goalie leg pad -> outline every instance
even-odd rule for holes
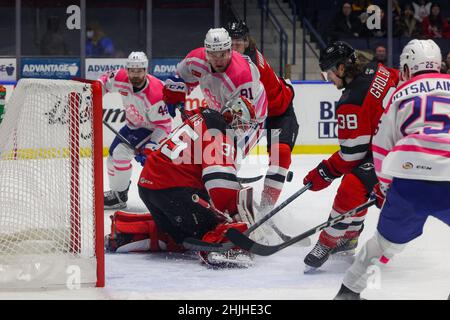
[[[160,251],[181,252],[186,251],[183,247],[175,243],[171,237],[165,233],[159,231],[155,222],[151,214],[137,214],[121,211],[117,211],[111,218],[111,234],[107,236],[105,243],[108,251],[120,253],[131,252],[143,252],[147,251],[156,252]]]

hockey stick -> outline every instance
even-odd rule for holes
[[[349,217],[350,217],[368,208],[376,203],[376,199],[372,199],[364,204],[357,207],[335,218],[325,222],[287,241],[277,245],[270,246],[257,243],[251,239],[244,233],[244,234],[235,229],[229,229],[226,233],[227,238],[237,246],[252,253],[263,256],[269,256],[287,247],[312,235],[326,228],[334,225]]]
[[[183,246],[189,249],[195,250],[206,251],[218,251],[216,252],[226,251],[230,249],[234,246],[232,242],[220,243],[210,243],[197,239],[189,237],[183,240]],[[273,209],[272,210],[243,233],[243,235],[248,235],[261,225],[268,220],[294,200],[310,188],[313,184],[309,183],[292,195],[278,206]],[[240,232],[237,233],[241,234]]]
[[[139,153],[137,149],[121,134],[117,131],[110,125],[105,121],[103,121],[103,124],[115,134],[119,139],[120,140],[127,146],[131,149],[137,154]]]
[[[220,211],[214,207],[208,202],[201,198],[196,194],[195,194],[193,195],[192,196],[192,201],[211,211],[216,214],[217,217],[222,220],[228,222],[233,222],[232,218],[229,215],[224,213]]]

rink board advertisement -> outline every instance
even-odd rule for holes
[[[332,84],[320,82],[294,82],[295,95],[294,102],[295,111],[300,126],[299,133],[296,144],[293,151],[295,154],[304,153],[332,153],[338,149],[338,142],[336,137],[337,131],[337,122],[335,116],[335,106],[341,94]],[[103,120],[107,121],[111,126],[118,130],[125,124],[125,113],[123,108],[120,93],[107,93],[103,99]],[[186,108],[194,108],[206,104],[200,91],[197,87],[187,99],[186,104]],[[104,127],[104,146],[106,151],[115,136],[108,128]],[[264,137],[259,144],[263,147],[253,151],[264,153],[266,150]],[[6,85],[8,99],[13,89],[13,85]],[[181,122],[178,116],[174,121],[173,128]]]
[[[87,58],[86,61],[85,72],[86,70],[86,78],[92,80],[96,80],[102,75],[106,73],[111,71],[115,71],[121,68],[125,68],[126,64],[126,58]]]
[[[81,77],[80,68],[80,58],[22,58],[21,63],[21,78],[35,78],[58,79],[69,79],[72,77]]]
[[[151,74],[160,79],[164,81],[165,80],[169,77],[175,75],[176,71],[176,67],[178,63],[182,60],[181,58],[177,59],[178,58],[153,58],[152,61]]]
[[[16,65],[16,59],[14,58],[0,58],[0,82],[3,81],[7,82],[16,81],[17,68]]]

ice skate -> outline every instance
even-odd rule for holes
[[[126,190],[122,191],[115,191],[111,190],[104,193],[104,209],[123,209],[127,207],[126,201],[127,203],[128,199],[128,193],[131,182],[130,182]]]
[[[358,243],[358,238],[354,238],[350,239],[346,238],[342,238],[338,240],[337,245],[332,251],[331,254],[335,255],[344,256],[351,256],[355,255],[355,253]]]
[[[361,298],[359,293],[357,293],[352,291],[344,285],[342,283],[342,285],[339,291],[335,297],[334,300],[366,300],[362,298]]]
[[[305,269],[304,272],[307,273],[312,272],[317,269],[321,267],[328,259],[330,256],[332,252],[333,248],[327,246],[318,241],[315,246],[308,254],[305,258],[304,261],[305,265]]]

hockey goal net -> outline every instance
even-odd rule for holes
[[[21,79],[6,105],[5,117],[0,126],[0,288],[15,288],[89,285],[104,286],[103,219],[102,99],[101,86],[98,82],[83,82],[67,80]]]

